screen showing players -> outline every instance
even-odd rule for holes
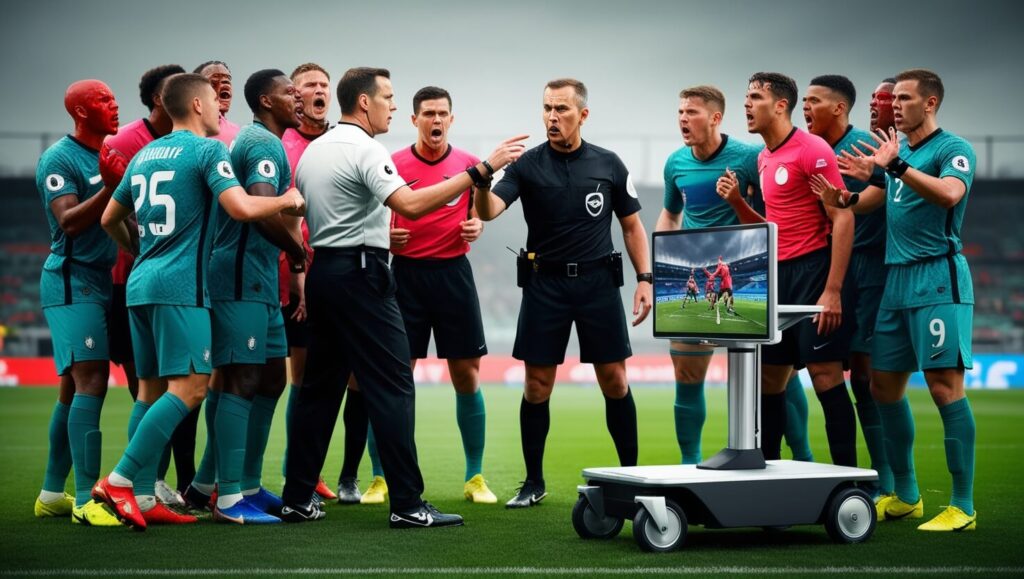
[[[774,332],[769,300],[770,289],[774,288],[774,252],[770,250],[773,230],[770,223],[655,233],[653,242],[655,315],[654,330],[656,337],[731,340],[769,341]]]

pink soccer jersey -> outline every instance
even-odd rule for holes
[[[731,272],[728,264],[723,262],[718,264],[717,268],[712,276],[721,278],[720,289],[732,289],[732,285]]]
[[[767,221],[778,224],[778,259],[782,261],[796,258],[827,246],[831,223],[820,201],[810,188],[810,177],[815,174],[821,174],[839,189],[845,187],[835,159],[835,153],[824,139],[794,127],[788,138],[774,150],[763,149],[758,158],[758,168]]]
[[[394,254],[412,258],[431,258],[435,259],[454,258],[469,252],[469,244],[462,239],[460,223],[466,219],[469,208],[469,189],[446,205],[414,221],[394,213],[393,227],[410,229],[410,242],[402,249],[393,251]],[[433,185],[463,172],[468,168],[479,163],[479,159],[468,152],[449,146],[448,152],[438,161],[426,161],[416,153],[414,145],[394,153],[392,157],[398,172],[414,190]]]
[[[103,169],[100,173],[110,177],[112,182],[104,184],[113,190],[123,177],[127,164],[142,147],[160,137],[147,119],[142,118],[119,128],[117,133],[106,138],[100,152],[100,164]],[[119,248],[117,260],[111,272],[113,283],[118,284],[125,284],[135,258],[129,253]]]
[[[304,134],[292,128],[287,128],[281,137],[291,171],[292,180],[290,186],[295,187],[295,176],[298,163],[303,153],[315,137]],[[289,291],[291,275],[285,252],[281,252],[279,260],[279,287],[281,306],[287,306],[290,301]],[[301,224],[304,245],[308,254],[307,267],[312,258],[312,249],[308,246],[309,232],[306,222],[304,219]]]
[[[240,130],[240,126],[228,120],[225,116],[221,115],[219,118],[219,125],[220,131],[214,138],[220,141],[230,148],[237,135]]]

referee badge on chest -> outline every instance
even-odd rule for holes
[[[603,193],[599,191],[600,185],[598,185],[597,190],[588,194],[585,199],[585,206],[588,213],[593,217],[598,217],[603,209],[604,201],[604,197]]]

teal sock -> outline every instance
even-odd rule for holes
[[[476,392],[467,394],[456,393],[456,413],[457,423],[460,431],[464,449],[466,464],[465,480],[469,480],[474,476],[482,472],[482,462],[485,440],[486,411],[482,392],[479,388]]]
[[[885,449],[884,433],[876,402],[870,396],[870,383],[866,381],[851,380],[851,385],[856,401],[855,406],[857,414],[871,461],[871,468],[877,471],[879,476],[878,491],[883,494],[891,494],[894,490],[894,480]]]
[[[64,493],[67,478],[72,466],[72,458],[69,444],[68,429],[68,418],[70,407],[58,400],[51,415],[49,430],[49,452],[42,490],[50,492]]]
[[[372,426],[368,426],[367,449],[371,462],[372,472],[372,476],[377,477],[377,476],[384,477],[384,472],[380,460],[373,432]]]
[[[953,478],[951,505],[959,508],[969,515],[974,515],[973,494],[976,426],[971,406],[966,397],[939,408],[945,432],[944,439],[948,469]]]
[[[218,494],[223,496],[241,493],[240,479],[245,456],[248,426],[252,403],[237,395],[221,392],[215,420]]]
[[[134,481],[142,468],[152,463],[155,467],[159,454],[170,439],[175,429],[188,413],[189,409],[183,401],[171,392],[166,392],[145,413],[123,455],[113,471],[119,475]]]
[[[287,476],[287,466],[289,446],[289,435],[291,428],[293,414],[299,391],[299,386],[292,384],[289,388],[289,393],[287,403],[285,416],[286,424],[286,446],[283,459],[282,468],[282,476]]]
[[[793,460],[800,461],[813,462],[813,455],[809,445],[808,428],[808,405],[804,388],[797,374],[793,374],[787,383],[785,392],[787,409],[784,436],[793,456]]]
[[[259,488],[261,484],[264,456],[271,430],[272,423],[278,400],[275,398],[256,395],[253,400],[249,418],[245,450],[245,456],[242,469],[241,490],[247,490]]]
[[[877,403],[886,443],[886,451],[894,478],[894,489],[899,499],[908,504],[915,504],[920,498],[914,465],[913,448],[915,433],[915,426],[908,399],[905,397],[893,404]]]
[[[701,438],[702,428],[706,419],[706,403],[704,393],[704,381],[697,383],[690,383],[676,382],[676,393],[674,407],[676,437],[682,456],[682,464],[696,464],[702,461],[701,445]]]
[[[216,413],[221,394],[219,390],[209,389],[207,393],[204,418],[207,437],[203,455],[196,473],[193,479],[193,483],[212,486],[216,481],[216,437],[214,425]]]
[[[91,491],[99,477],[99,463],[89,465],[88,454],[97,454],[97,449],[93,449],[91,453],[87,449],[87,436],[94,431],[99,431],[100,414],[103,403],[103,398],[85,394],[75,394],[69,410],[67,422],[67,430],[70,449],[75,471],[75,502],[79,507],[91,500]]]
[[[140,401],[136,399],[129,418],[128,429],[128,442],[130,443],[134,437],[145,415],[152,405],[148,403]],[[155,495],[155,481],[151,482],[144,466],[136,476],[133,485],[134,491],[137,496],[151,496]]]

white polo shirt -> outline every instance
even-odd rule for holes
[[[390,246],[390,211],[384,204],[388,197],[406,183],[397,172],[388,150],[359,126],[348,123],[341,123],[310,144],[303,154],[296,170],[295,184],[306,200],[306,219],[309,230],[309,245],[314,248],[335,248],[354,247],[362,245],[386,249]]]

